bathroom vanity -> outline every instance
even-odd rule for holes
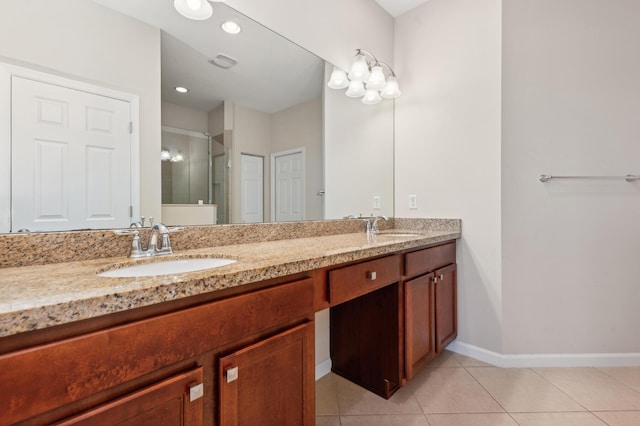
[[[32,301],[14,299],[0,314],[0,424],[102,424],[313,425],[315,421],[314,394],[314,316],[316,311],[331,308],[331,355],[334,371],[387,399],[456,336],[456,296],[455,241],[460,235],[460,226],[419,226],[410,233],[369,238],[363,233],[339,233],[317,236],[285,239],[181,250],[181,241],[174,242],[178,257],[224,256],[238,260],[233,265],[172,276],[132,278],[96,278],[98,272],[132,263],[123,257],[1,269],[0,293],[21,279],[27,295],[34,290]],[[48,292],[53,287],[61,297],[54,304]]]

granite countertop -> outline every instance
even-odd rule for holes
[[[123,257],[4,268],[0,270],[0,337],[6,336],[112,313],[238,286],[267,279],[284,276],[411,248],[460,238],[460,229],[445,230],[406,230],[419,236],[386,236],[382,234],[369,239],[364,232],[231,245],[175,251],[173,256],[138,260],[133,260]],[[96,277],[97,273],[116,268],[144,262],[186,258],[187,257],[219,257],[235,259],[236,263],[212,269],[173,275],[131,278],[114,278]],[[403,231],[394,229],[386,233],[397,233]]]

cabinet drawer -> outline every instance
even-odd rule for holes
[[[417,275],[421,273],[432,271],[438,268],[449,264],[456,263],[456,257],[455,242],[453,242],[438,246],[429,248],[408,253],[405,256],[405,275],[409,277]]]
[[[329,300],[332,306],[355,298],[400,280],[400,255],[393,255],[388,257],[360,263],[335,270],[329,272]]]

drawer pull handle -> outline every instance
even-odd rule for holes
[[[199,384],[191,387],[190,387],[189,391],[190,397],[190,402],[192,402],[202,397],[203,397],[204,392],[204,388],[202,383]]]
[[[376,272],[374,270],[373,272],[369,272],[368,274],[368,278],[373,281],[374,280],[376,280],[377,276]]]
[[[234,367],[227,370],[226,371],[226,382],[229,383],[230,383],[238,379],[238,367]]]

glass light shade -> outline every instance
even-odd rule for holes
[[[361,81],[351,81],[345,94],[349,97],[360,97],[364,95],[365,94],[365,90],[364,83]]]
[[[373,89],[367,89],[365,94],[363,98],[362,99],[362,103],[369,105],[372,105],[380,103],[382,99],[378,91]]]
[[[396,77],[392,75],[387,78],[387,82],[385,87],[381,92],[381,96],[386,99],[395,99],[401,96],[401,92],[398,85]]]
[[[375,65],[371,70],[371,74],[369,78],[366,83],[367,89],[380,90],[386,86],[386,82],[384,74],[381,65]]]
[[[347,75],[345,71],[339,68],[334,66],[330,79],[328,83],[328,87],[335,89],[343,89],[349,86],[349,81]]]
[[[187,18],[195,20],[205,20],[212,16],[213,11],[212,7],[207,0],[174,0],[174,7],[179,13]]]
[[[177,153],[174,157],[172,157],[170,161],[173,162],[183,162],[184,160],[184,158],[181,152],[182,151],[178,151],[178,155]]]
[[[370,75],[370,71],[365,56],[362,54],[357,54],[352,64],[351,68],[349,72],[349,79],[352,81],[358,81],[362,82],[367,80]]]
[[[171,159],[171,155],[169,150],[165,148],[164,147],[161,151],[160,157],[161,161],[168,161]]]

